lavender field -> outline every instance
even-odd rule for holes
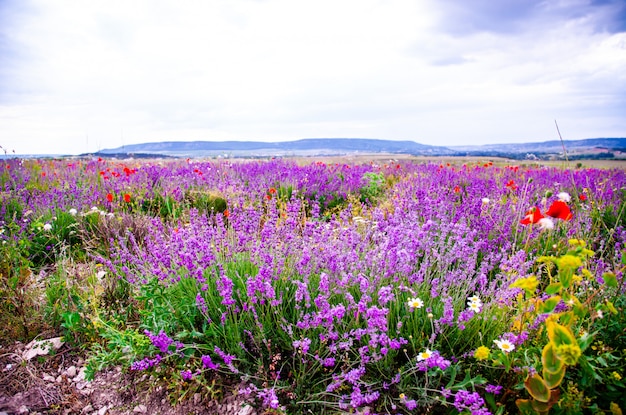
[[[626,170],[516,166],[488,162],[448,163],[387,161],[353,164],[277,160],[257,161],[177,161],[33,160],[6,159],[0,172],[0,345],[42,335],[58,335],[87,354],[88,377],[115,365],[165,386],[174,403],[200,395],[203,400],[219,399],[229,391],[248,398],[261,413],[492,414],[621,414],[626,408],[626,320],[625,309]]]

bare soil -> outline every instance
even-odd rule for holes
[[[146,374],[131,372],[125,372],[119,367],[97,373],[93,381],[84,380],[85,364],[84,358],[79,351],[64,345],[56,353],[24,360],[23,356],[25,345],[18,342],[12,345],[0,348],[0,415],[11,414],[41,414],[122,415],[152,414],[171,415],[194,415],[215,414],[238,415],[256,415],[260,413],[255,407],[242,396],[237,394],[238,388],[234,387],[220,402],[197,393],[173,406],[170,402],[166,385],[153,384]]]

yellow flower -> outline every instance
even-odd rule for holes
[[[612,376],[615,380],[619,381],[623,378],[622,377],[619,373],[614,371],[611,375],[612,375]]]
[[[474,357],[478,360],[485,360],[489,358],[490,354],[490,349],[485,346],[481,346],[476,349],[474,353]]]
[[[564,255],[557,259],[557,264],[560,270],[561,269],[575,269],[579,268],[582,264],[582,262],[580,258],[576,256],[570,255]]]
[[[515,281],[510,287],[513,288],[519,288],[524,290],[528,293],[531,294],[537,289],[538,283],[536,276],[530,276],[525,278],[521,278]]]
[[[572,366],[576,364],[582,353],[580,347],[576,344],[562,344],[556,347],[556,354],[563,362],[565,365]]]
[[[586,245],[585,241],[578,239],[569,239],[568,242],[570,246],[578,246],[585,247]]]

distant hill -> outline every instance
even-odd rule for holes
[[[236,141],[173,141],[136,144],[110,149],[101,150],[97,155],[108,157],[121,157],[128,156],[139,157],[162,156],[177,157],[253,157],[286,156],[350,155],[383,153],[394,154],[406,154],[418,156],[470,156],[503,157],[515,159],[556,159],[563,158],[563,145],[570,159],[604,158],[609,159],[626,159],[626,138],[598,138],[578,140],[535,142],[522,143],[457,146],[446,147],[426,145],[411,141],[400,141],[376,139],[350,138],[311,138],[292,141],[278,142]]]
[[[310,155],[332,155],[386,153],[421,155],[451,155],[455,152],[445,147],[425,145],[410,141],[401,141],[353,138],[349,139],[341,138],[313,138],[282,142],[228,141],[215,142],[209,141],[196,141],[190,142],[174,141],[151,143],[129,145],[112,149],[101,150],[99,154],[105,155],[125,153],[133,154],[138,153],[184,157],[193,156],[222,156],[226,155],[236,157]]]

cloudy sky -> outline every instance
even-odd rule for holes
[[[0,146],[24,154],[74,154],[135,143],[171,140],[234,140],[281,141],[305,138],[349,137],[412,140],[423,144],[454,145],[557,140],[556,119],[564,139],[603,137],[626,137],[626,2],[620,0],[142,0],[0,0]]]

